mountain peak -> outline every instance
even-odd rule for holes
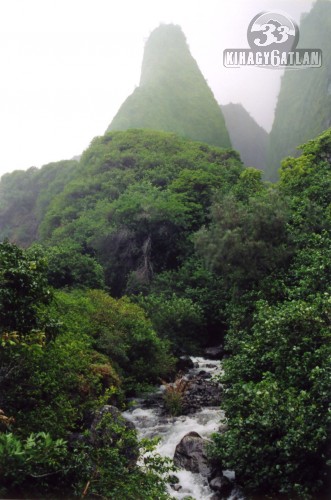
[[[141,72],[140,85],[125,101],[114,118],[107,131],[116,130],[125,130],[131,128],[144,128],[174,132],[184,137],[222,147],[230,147],[231,145],[222,112],[215,98],[190,51],[184,34],[180,26],[171,24],[162,24],[150,34],[145,46]]]
[[[142,65],[140,82],[140,86],[156,83],[162,79],[165,70],[169,70],[170,67],[180,71],[181,67],[180,63],[183,58],[187,57],[189,50],[185,36],[180,26],[172,24],[161,24],[159,27],[152,31],[145,45],[144,55]]]

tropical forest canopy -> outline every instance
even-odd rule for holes
[[[241,107],[230,105],[224,109],[232,143],[242,157],[231,146],[223,115],[187,46],[179,26],[161,26],[152,33],[145,50],[140,85],[124,103],[104,136],[94,138],[80,158],[4,175],[0,182],[0,498],[100,498],[138,500],[170,500],[166,485],[174,466],[155,452],[156,440],[139,440],[135,429],[120,416],[129,400],[175,380],[181,355],[198,355],[208,346],[222,346],[224,372],[220,380],[224,389],[222,405],[227,417],[226,428],[214,434],[208,452],[216,470],[231,470],[249,498],[327,498],[330,463],[330,424],[331,188],[330,69],[329,2],[318,0],[301,25],[302,46],[311,47],[318,36],[324,53],[323,69],[285,72],[270,138]],[[280,164],[278,183],[265,182],[263,176],[276,181]],[[103,415],[99,408],[112,409]]]
[[[127,450],[139,448],[135,432],[110,420],[107,427],[117,438],[96,448],[93,440],[73,441],[71,436],[86,432],[93,413],[106,402],[123,409],[127,397],[139,393],[143,388],[174,376],[176,359],[183,353],[199,353],[202,347],[223,343],[227,358],[224,362],[225,408],[228,420],[227,432],[215,435],[212,453],[220,468],[232,468],[246,492],[314,498],[327,489],[330,353],[330,188],[331,130],[302,146],[302,156],[284,160],[279,184],[263,183],[259,169],[244,168],[236,152],[181,138],[174,134],[147,130],[130,130],[126,132],[112,132],[94,139],[79,161],[63,162],[4,176],[0,185],[2,191],[0,263],[1,372],[0,377],[0,442],[1,496],[9,497],[65,494],[81,496],[97,463],[97,476],[88,492],[110,498],[168,498],[161,475],[170,466],[159,458],[141,470]]]

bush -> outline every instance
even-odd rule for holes
[[[294,301],[271,307],[264,302],[260,302],[252,331],[242,335],[237,353],[223,363],[226,375],[223,380],[228,386],[223,407],[229,416],[227,433],[215,437],[215,451],[224,468],[234,468],[239,482],[249,490],[267,493],[297,495],[301,498],[309,498],[325,484],[327,476],[328,442],[328,428],[331,422],[329,412],[330,365],[331,347],[328,320],[330,301],[328,294],[315,298],[313,303]]]
[[[68,244],[67,246],[63,245],[49,248],[46,254],[48,263],[47,268],[47,275],[50,285],[56,288],[71,287],[101,289],[105,287],[104,278],[104,272],[101,265],[91,256],[87,254],[83,254],[79,249],[79,245]]]
[[[27,439],[22,440],[11,433],[4,433],[0,434],[0,474],[1,478],[0,493],[2,495],[15,492],[15,496],[25,496],[28,491],[30,495],[40,495],[41,490],[45,493],[52,491],[51,493],[60,492],[59,478],[64,474],[64,468],[66,467],[67,449],[66,442],[61,439],[53,440],[48,433],[40,432],[35,434],[31,434]]]
[[[167,477],[174,469],[170,460],[161,457],[155,452],[156,440],[138,442],[135,430],[128,430],[124,421],[112,419],[111,415],[107,415],[108,418],[103,418],[97,430],[108,436],[108,442],[93,443],[90,433],[85,433],[84,438],[72,445],[61,439],[53,440],[49,434],[43,432],[32,434],[23,441],[11,433],[0,434],[0,469],[1,479],[0,494],[7,498],[51,498],[63,496],[68,498],[101,497],[106,499],[123,498],[130,500],[160,499],[165,500],[171,499],[166,492]],[[142,465],[137,465],[137,460]]]
[[[75,333],[78,337],[84,333],[90,340],[92,348],[106,356],[122,378],[134,385],[139,382],[156,383],[160,377],[164,377],[173,371],[174,359],[170,354],[167,341],[159,338],[142,308],[132,302],[126,297],[114,299],[101,290],[86,291],[74,291],[70,293],[60,292],[56,294],[57,309],[67,330]]]
[[[163,397],[165,406],[167,410],[172,416],[176,416],[181,414],[182,408],[183,398],[189,386],[189,382],[182,378],[178,378],[172,383],[164,383],[165,387],[165,391]]]
[[[202,311],[199,305],[188,298],[180,297],[173,294],[171,298],[167,298],[162,295],[149,294],[148,296],[139,298],[139,303],[146,311],[151,320],[154,327],[161,338],[169,340],[174,350],[180,352],[183,350],[189,352],[196,350],[202,335],[204,323]]]
[[[71,469],[72,474],[71,481],[73,482],[76,496],[101,497],[107,499],[124,498],[130,500],[158,499],[163,500],[170,499],[166,492],[166,484],[169,473],[174,470],[172,462],[168,459],[163,458],[155,452],[157,441],[145,440],[138,442],[136,430],[129,428],[126,420],[110,412],[104,414],[93,430],[85,435],[84,441],[77,442],[73,450]]]

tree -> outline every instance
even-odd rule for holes
[[[147,296],[139,298],[139,303],[147,312],[151,320],[156,331],[162,338],[170,341],[173,349],[176,353],[191,352],[195,350],[201,341],[204,324],[201,307],[188,298],[180,297],[174,294],[168,298],[161,294],[157,295],[151,294]]]
[[[289,256],[289,241],[286,224],[288,217],[286,205],[276,192],[272,190],[264,192],[260,195],[249,198],[247,203],[240,202],[232,195],[226,196],[212,206],[212,222],[209,228],[203,228],[197,234],[195,239],[197,251],[205,260],[210,268],[224,277],[229,287],[236,286],[242,290],[249,289],[270,272],[285,264]]]
[[[240,332],[239,349],[224,364],[225,376],[223,380],[227,387],[223,408],[228,416],[229,430],[223,435],[218,435],[215,439],[216,454],[222,463],[222,468],[235,469],[237,479],[247,490],[267,494],[297,495],[301,498],[310,498],[327,483],[328,472],[327,461],[329,457],[328,428],[330,424],[329,403],[331,341],[329,326],[329,317],[331,310],[330,295],[315,296],[314,302],[290,301],[271,307],[265,302],[259,303],[252,331]]]
[[[279,274],[270,267],[260,279],[255,294],[245,293],[240,308],[234,300],[230,306],[235,315],[244,317],[246,321],[231,321],[226,341],[231,357],[224,361],[224,375],[225,393],[224,408],[227,415],[228,429],[223,435],[216,435],[214,452],[224,468],[233,468],[239,481],[253,494],[306,498],[320,498],[326,493],[330,463],[330,376],[331,339],[330,334],[331,295],[330,252],[331,248],[329,198],[330,188],[331,130],[302,147],[303,155],[297,159],[289,158],[283,164],[279,189],[287,198],[288,213],[286,221],[292,256]]]
[[[71,287],[81,287],[93,289],[105,288],[104,277],[104,272],[102,266],[97,262],[95,258],[90,255],[81,253],[79,246],[70,243],[66,245],[64,244],[57,246],[53,246],[45,250],[47,261],[47,275],[50,285],[56,288]]]
[[[6,334],[14,332],[21,336],[25,336],[33,330],[41,330],[46,328],[45,318],[41,313],[44,306],[50,303],[51,297],[51,292],[48,284],[46,270],[46,262],[43,256],[35,252],[30,252],[21,250],[16,246],[6,241],[0,244],[0,331],[3,340]]]

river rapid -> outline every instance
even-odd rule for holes
[[[131,409],[123,413],[124,417],[135,424],[140,437],[148,438],[159,437],[160,441],[157,450],[162,456],[172,458],[174,457],[175,449],[177,445],[186,434],[193,431],[208,439],[213,432],[217,431],[224,413],[219,406],[215,407],[205,407],[193,414],[185,415],[176,417],[166,416],[159,406],[150,406],[142,400],[137,400]],[[169,492],[174,498],[181,499],[190,496],[197,500],[203,500],[210,499],[215,493],[210,488],[206,479],[199,474],[195,474],[185,470],[178,470],[175,474],[179,480],[180,490],[174,491],[169,485]],[[202,371],[210,373],[213,377],[220,374],[222,370],[220,361],[212,360],[199,357],[191,357],[195,367],[190,369],[187,375],[188,377],[196,375]],[[224,472],[230,479],[234,477],[232,472]],[[164,391],[164,387],[160,386],[159,392]]]

